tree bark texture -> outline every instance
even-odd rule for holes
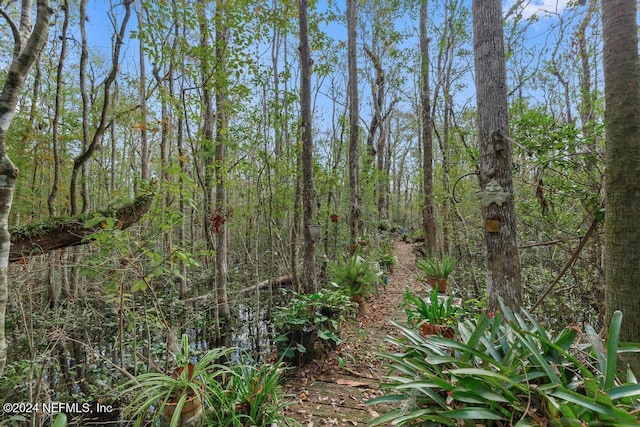
[[[357,53],[356,49],[357,27],[357,13],[356,0],[347,0],[348,64],[348,89],[347,87],[349,102],[349,146],[348,155],[350,200],[349,225],[351,243],[357,243],[359,236],[359,225],[361,212],[360,207],[360,174],[359,117],[358,83],[357,68]]]
[[[216,213],[220,226],[217,230],[216,255],[216,287],[218,299],[219,315],[221,319],[229,319],[231,315],[227,294],[228,270],[228,228],[225,224],[230,212],[227,202],[226,176],[227,170],[226,162],[228,123],[228,94],[227,69],[226,65],[227,57],[226,53],[229,35],[229,29],[225,22],[224,1],[218,0],[216,4],[216,43],[215,50],[218,63],[215,100],[216,112],[215,159],[214,173],[216,182],[215,189],[215,197]]]
[[[616,309],[622,311],[623,317],[620,340],[640,342],[640,243],[640,68],[635,0],[607,0],[602,3],[602,10],[604,51],[603,60],[605,83],[606,170],[605,177],[605,302],[607,323]],[[636,376],[640,375],[640,357],[635,355],[627,360]]]
[[[57,214],[56,199],[59,188],[61,177],[61,163],[59,145],[59,140],[60,120],[62,112],[62,93],[65,87],[63,73],[68,41],[69,11],[69,4],[68,0],[64,0],[60,8],[64,14],[61,36],[61,45],[59,62],[57,67],[56,76],[56,87],[54,113],[52,124],[52,153],[54,160],[54,170],[52,186],[47,202],[50,216],[54,216]]]
[[[308,32],[308,0],[300,0],[299,5],[300,54],[301,70],[301,93],[300,97],[301,111],[301,130],[302,148],[301,152],[302,160],[302,185],[303,219],[304,252],[303,259],[303,286],[306,293],[312,293],[317,291],[315,259],[315,243],[310,233],[308,225],[314,223],[315,194],[313,184],[313,163],[312,159],[313,151],[311,101],[311,68],[312,64]]]
[[[10,235],[8,229],[8,223],[18,171],[7,155],[6,148],[6,137],[17,107],[18,100],[27,75],[31,67],[42,50],[48,38],[50,17],[53,13],[48,0],[38,0],[37,5],[36,23],[31,28],[31,2],[26,0],[22,2],[22,15],[19,28],[14,25],[14,54],[13,59],[8,69],[0,97],[0,377],[3,373],[7,359],[7,344],[5,332],[6,310],[8,299],[8,279],[7,272],[10,247]]]
[[[433,199],[433,149],[432,126],[430,95],[429,74],[429,42],[427,30],[428,4],[428,0],[422,0],[420,12],[420,40],[421,62],[421,88],[420,92],[421,108],[421,123],[422,141],[423,147],[422,152],[423,156],[422,161],[422,176],[423,180],[422,185],[423,200],[422,209],[422,219],[423,231],[427,252],[432,255],[435,251],[436,245],[436,230],[435,211]]]
[[[476,76],[477,110],[477,125],[479,152],[478,176],[481,191],[485,191],[489,182],[494,179],[505,193],[509,194],[501,205],[494,202],[482,207],[482,216],[486,225],[491,221],[497,221],[498,231],[491,231],[485,226],[484,236],[486,245],[488,307],[493,310],[499,309],[499,298],[502,298],[507,306],[515,310],[519,310],[522,298],[521,271],[516,240],[516,219],[511,171],[512,171],[512,146],[509,138],[506,78],[506,60],[504,48],[501,0],[474,0],[472,10],[473,17],[474,53]]]

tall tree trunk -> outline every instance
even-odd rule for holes
[[[518,311],[521,305],[522,295],[520,266],[516,241],[516,219],[512,177],[512,144],[509,138],[506,78],[506,60],[504,48],[501,0],[474,0],[472,10],[473,17],[474,53],[476,76],[477,110],[477,124],[479,151],[479,163],[478,176],[482,194],[488,196],[482,199],[482,214],[485,225],[484,235],[486,246],[487,268],[487,289],[489,310],[499,309],[499,298],[502,298],[507,306]]]
[[[433,147],[429,76],[429,41],[427,32],[428,0],[422,0],[420,12],[420,40],[421,62],[421,86],[420,91],[421,115],[422,149],[422,191],[423,195],[422,210],[422,226],[427,252],[433,254],[436,248],[436,224],[433,197]]]
[[[50,216],[56,216],[57,211],[55,202],[60,183],[60,166],[59,135],[60,121],[62,106],[62,93],[64,89],[64,78],[63,73],[68,41],[67,37],[69,22],[69,4],[68,0],[64,0],[61,8],[64,15],[61,36],[61,47],[59,61],[56,74],[56,91],[55,98],[54,115],[52,123],[52,150],[54,165],[54,175],[51,190],[47,200],[48,208]]]
[[[147,112],[148,114],[146,87],[146,74],[145,35],[138,38],[139,42],[139,71],[138,94],[140,101],[140,107],[141,119],[139,124],[140,128],[140,177],[144,180],[149,179],[149,154],[148,133]],[[144,18],[145,10],[144,4],[140,3],[136,9],[136,14],[138,21],[138,29],[139,33],[143,33],[146,22]]]
[[[350,202],[349,221],[350,239],[353,244],[357,243],[359,236],[359,225],[361,212],[360,207],[360,162],[359,139],[359,112],[358,89],[358,75],[356,43],[357,35],[357,13],[356,0],[347,0],[348,64],[348,89],[347,89],[349,101],[349,146],[348,155]]]
[[[640,342],[640,243],[640,146],[640,62],[638,52],[638,41],[635,0],[610,0],[602,2],[604,55],[606,152],[605,197],[606,210],[605,221],[605,306],[607,323],[615,310],[621,310],[624,316],[620,333],[621,341]],[[640,357],[636,354],[627,358],[635,375],[640,377]]]
[[[212,77],[216,78],[212,68],[215,61],[210,53],[210,28],[206,11],[207,5],[207,0],[200,0],[197,7],[201,53],[199,58],[200,62],[200,77],[202,81],[202,121],[200,138],[201,138],[202,161],[203,171],[201,175],[201,187],[204,195],[203,220],[203,230],[206,240],[207,250],[216,251],[217,243],[215,234],[220,232],[221,218],[214,208],[215,198],[215,169],[214,122],[215,115],[213,102]],[[225,336],[220,320],[220,306],[216,304],[214,313],[216,333],[220,345],[224,340]],[[208,272],[207,285],[217,291],[217,264]]]
[[[367,137],[367,146],[371,157],[370,162],[376,160],[376,167],[377,171],[376,182],[376,193],[379,217],[380,220],[388,220],[387,202],[388,174],[385,168],[386,163],[387,147],[387,139],[388,133],[386,123],[389,115],[393,107],[393,103],[386,112],[382,112],[385,106],[386,84],[386,75],[382,66],[381,56],[365,46],[364,49],[366,54],[370,59],[374,68],[375,78],[372,84],[372,101],[374,108],[374,112]],[[375,48],[377,44],[374,39],[373,48]]]
[[[19,26],[9,21],[13,31],[14,43],[13,56],[12,61],[7,70],[4,84],[0,93],[0,376],[4,371],[7,360],[7,344],[5,332],[6,308],[8,301],[8,278],[7,271],[10,246],[10,235],[8,229],[9,216],[14,193],[18,170],[9,158],[6,149],[6,137],[17,107],[19,97],[29,70],[42,50],[47,40],[49,32],[49,19],[53,12],[47,0],[38,0],[36,20],[35,25],[31,26],[32,5],[30,1],[23,0]],[[8,14],[3,14],[4,19],[10,21]]]
[[[308,32],[308,0],[300,0],[299,7],[300,47],[301,77],[301,93],[300,97],[301,111],[301,127],[302,149],[301,153],[302,159],[302,186],[303,220],[304,251],[303,260],[303,286],[307,294],[317,291],[315,258],[315,243],[310,233],[309,225],[314,223],[315,197],[313,182],[313,164],[312,160],[313,152],[312,125],[311,100],[311,70],[312,64]]]
[[[374,109],[366,140],[367,151],[370,158],[366,161],[373,162],[378,151],[375,142],[375,138],[378,133],[379,126],[381,126],[382,118],[382,111],[384,104],[384,96],[385,74],[382,68],[380,58],[370,49],[365,44],[364,49],[366,54],[370,59],[374,68],[375,77],[372,82],[371,94],[373,107]],[[375,38],[372,42],[375,49],[376,43]]]
[[[217,302],[219,309],[219,316],[224,320],[229,318],[231,314],[227,294],[228,268],[228,229],[225,224],[229,209],[227,205],[226,182],[227,167],[226,162],[226,150],[228,127],[228,88],[226,63],[229,32],[226,20],[223,0],[217,0],[215,17],[216,25],[216,36],[215,55],[218,61],[216,73],[216,92],[215,96],[216,112],[215,159],[214,171],[216,184],[215,196],[216,214],[218,216],[220,225],[217,229],[216,256],[216,286]]]

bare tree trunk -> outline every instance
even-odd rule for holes
[[[146,87],[146,73],[145,36],[138,38],[140,44],[139,49],[139,71],[140,73],[138,85],[138,90],[140,102],[140,106],[141,120],[139,124],[140,128],[140,163],[141,161],[140,177],[144,180],[149,179],[149,154],[147,112],[148,114]],[[144,32],[145,18],[144,20],[145,6],[141,2],[136,9],[136,14],[138,21],[138,32]]]
[[[489,309],[494,310],[499,309],[499,298],[502,298],[507,306],[515,310],[520,310],[522,296],[520,265],[516,240],[516,219],[512,177],[512,145],[509,137],[506,80],[506,61],[504,49],[501,0],[473,0],[473,9],[474,52],[476,75],[478,142],[479,146],[479,181],[482,194],[486,196],[483,200],[482,214],[485,225],[485,236],[487,263],[487,288]]]
[[[436,247],[436,224],[433,199],[433,150],[432,125],[429,76],[429,41],[427,31],[428,0],[422,0],[420,15],[420,39],[421,61],[421,89],[420,93],[421,109],[422,154],[423,201],[422,210],[422,225],[427,253],[434,254]]]
[[[313,182],[313,150],[312,127],[311,98],[311,70],[312,64],[308,32],[308,0],[300,0],[299,7],[300,42],[301,82],[301,93],[300,97],[302,153],[302,191],[304,248],[303,265],[303,286],[306,293],[312,293],[317,291],[315,256],[315,243],[310,233],[309,225],[314,223],[315,199],[315,194]]]
[[[60,119],[62,106],[61,103],[62,93],[64,89],[64,78],[63,73],[68,41],[67,37],[69,21],[69,4],[68,0],[64,0],[61,8],[64,15],[63,25],[61,35],[61,47],[59,60],[56,77],[56,91],[55,98],[54,115],[52,123],[52,150],[54,165],[54,175],[51,190],[47,202],[50,216],[56,216],[57,212],[55,203],[60,184],[60,166],[59,137]]]
[[[1,15],[8,21],[13,30],[14,44],[12,61],[7,70],[4,84],[0,93],[0,376],[4,371],[7,360],[7,344],[5,332],[6,308],[8,301],[8,280],[7,271],[10,246],[10,235],[8,229],[9,216],[14,193],[18,170],[9,158],[6,151],[6,137],[16,110],[19,97],[29,70],[42,50],[47,40],[49,32],[49,19],[53,12],[47,0],[38,0],[36,21],[32,28],[31,21],[32,5],[30,1],[23,0],[19,26],[12,22],[6,12]]]
[[[227,71],[226,66],[229,31],[225,18],[224,0],[217,0],[215,17],[216,25],[216,39],[215,50],[218,63],[216,74],[216,92],[215,96],[216,112],[215,159],[214,171],[216,184],[215,196],[216,214],[219,219],[220,226],[215,228],[217,232],[216,255],[216,278],[217,300],[220,318],[225,319],[230,318],[231,314],[227,294],[228,268],[228,229],[225,223],[230,210],[227,205],[226,182],[226,150],[228,127],[228,94]]]
[[[202,81],[201,99],[202,107],[201,144],[203,169],[201,183],[204,198],[203,217],[203,230],[206,240],[207,250],[216,251],[216,239],[213,234],[220,232],[220,225],[221,217],[213,210],[215,199],[215,190],[214,186],[215,174],[214,119],[213,92],[212,88],[213,82],[211,82],[213,62],[211,55],[206,55],[210,48],[209,27],[206,11],[207,0],[199,0],[197,7],[201,54],[199,58],[200,64],[200,77]],[[216,304],[214,314],[217,339],[223,341],[224,335],[220,320],[220,307]],[[214,266],[208,274],[207,285],[217,291],[216,267]]]
[[[619,309],[624,315],[619,340],[627,342],[640,342],[640,245],[640,222],[638,218],[640,210],[640,152],[640,59],[638,53],[638,41],[635,0],[609,0],[602,2],[604,55],[606,148],[605,201],[606,206],[605,235],[605,302],[606,318],[608,323],[614,311]],[[636,354],[625,359],[636,376],[640,376],[640,357]]]
[[[348,55],[348,89],[347,89],[349,101],[349,147],[348,154],[349,176],[350,204],[349,221],[350,239],[352,244],[357,243],[359,236],[360,209],[360,162],[359,139],[359,109],[358,92],[357,59],[356,43],[357,35],[357,4],[356,0],[347,0]]]
[[[394,101],[386,112],[382,112],[385,107],[386,83],[386,76],[382,65],[380,56],[372,50],[365,46],[365,53],[370,59],[374,68],[375,78],[372,87],[372,96],[374,112],[367,137],[367,145],[372,162],[376,160],[377,177],[376,182],[376,191],[379,219],[384,220],[388,220],[387,200],[388,178],[388,174],[385,167],[386,163],[387,147],[387,139],[388,133],[386,123],[393,108]],[[374,49],[376,44],[374,39]]]

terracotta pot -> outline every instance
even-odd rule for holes
[[[335,223],[338,222],[339,216],[336,214],[331,214],[330,217],[331,221]]]
[[[360,317],[365,316],[369,314],[369,307],[365,299],[360,295],[356,295],[352,296],[352,301],[358,304],[358,312],[357,316]]]
[[[204,420],[204,410],[202,406],[202,403],[198,395],[194,395],[188,397],[185,401],[179,419],[178,426],[200,426]],[[166,425],[170,424],[176,410],[177,402],[166,402],[164,406],[162,417],[162,421],[167,423]]]
[[[454,334],[454,328],[446,325],[433,325],[429,323],[425,322],[420,325],[421,334],[425,337],[427,337],[430,335],[438,335],[449,339],[453,338]]]
[[[443,278],[438,278],[430,277],[428,278],[427,279],[427,283],[433,288],[437,288],[439,293],[446,293],[447,291],[447,279]]]

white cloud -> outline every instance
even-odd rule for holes
[[[519,8],[524,19],[526,19],[536,14],[540,19],[554,14],[559,14],[563,12],[566,7],[569,0],[503,0],[503,10],[506,14],[515,4],[519,4]]]

